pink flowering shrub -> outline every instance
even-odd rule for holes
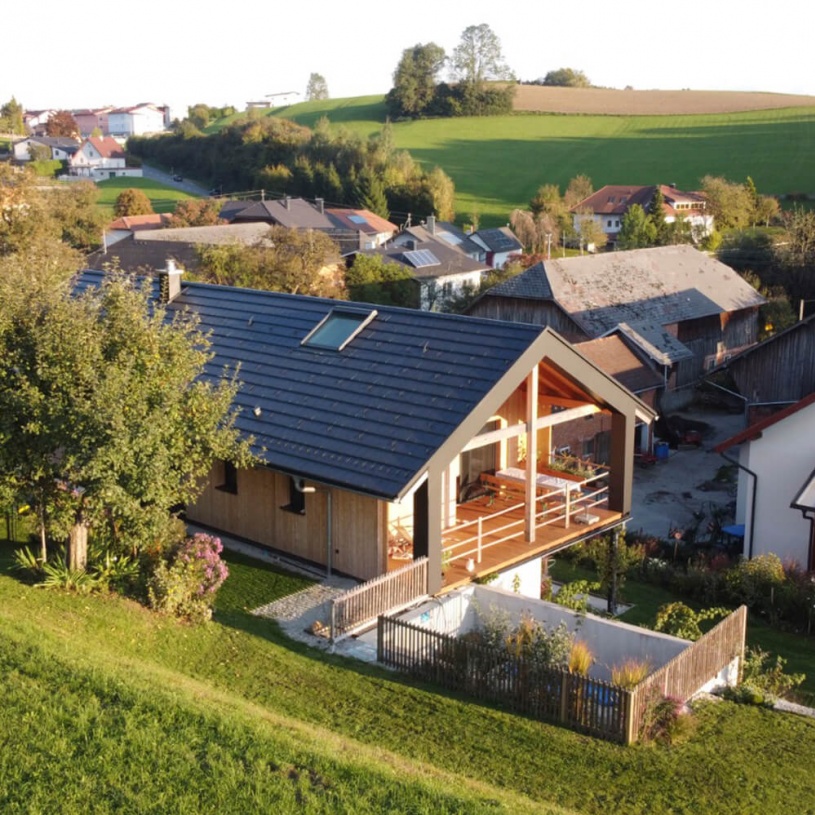
[[[148,582],[148,598],[151,607],[159,611],[196,622],[209,620],[212,615],[212,607],[216,592],[228,576],[228,569],[221,557],[223,547],[219,538],[202,533],[196,533],[172,549],[167,557],[158,561]]]

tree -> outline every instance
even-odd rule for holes
[[[515,234],[527,250],[533,254],[538,254],[543,252],[553,244],[557,247],[560,237],[560,230],[556,219],[547,212],[542,211],[537,214],[520,210],[514,210],[510,216],[510,223]]]
[[[365,168],[358,176],[356,184],[356,194],[359,207],[370,211],[386,219],[389,217],[388,203],[383,182],[380,177],[369,168]]]
[[[0,132],[22,135],[25,133],[25,129],[23,115],[23,106],[13,97],[0,108]]]
[[[136,188],[129,188],[122,191],[117,197],[114,206],[114,214],[118,217],[152,214],[154,212],[151,201],[143,190]]]
[[[79,127],[71,112],[67,110],[60,110],[51,115],[46,124],[46,134],[51,137],[75,137],[79,135]]]
[[[672,243],[670,225],[666,222],[664,210],[665,201],[664,196],[659,185],[657,185],[649,207],[648,216],[654,226],[655,232],[655,241],[656,245],[667,245]]]
[[[329,98],[329,93],[326,79],[320,73],[311,73],[307,84],[305,97],[307,101],[314,100],[324,100]]]
[[[499,38],[487,24],[468,26],[462,33],[460,43],[454,50],[451,59],[451,71],[454,78],[458,81],[480,89],[486,80],[512,80],[513,74],[504,61]]]
[[[219,214],[223,204],[220,200],[213,198],[207,198],[195,199],[191,198],[182,200],[178,202],[169,220],[169,226],[174,228],[179,227],[204,226],[214,225],[220,223]]]
[[[352,265],[345,272],[345,280],[350,298],[357,301],[414,308],[418,308],[418,287],[411,271],[401,264],[386,262],[381,255],[356,254]]]
[[[56,285],[37,274],[0,279],[0,480],[35,508],[43,537],[60,539],[76,528],[88,528],[111,546],[112,554],[137,553],[152,545],[166,528],[171,507],[195,500],[215,459],[225,459],[247,465],[251,459],[247,442],[239,442],[231,404],[238,384],[228,376],[214,383],[202,375],[212,356],[207,338],[199,331],[195,320],[185,313],[170,320],[163,307],[149,303],[147,291],[116,275],[103,282],[101,287],[76,298],[67,282]],[[74,565],[82,568],[81,551]]]
[[[657,229],[653,221],[646,214],[642,206],[634,204],[628,208],[622,219],[617,241],[617,248],[625,250],[649,247],[655,245],[657,234]]]
[[[575,87],[584,88],[591,87],[591,83],[584,72],[570,68],[562,68],[549,71],[539,83],[548,86],[554,86]]]
[[[585,248],[588,249],[592,246],[596,248],[603,248],[607,242],[607,237],[598,219],[596,219],[591,211],[582,211],[577,213],[575,228],[581,251]]]
[[[747,186],[736,182],[731,182],[724,178],[707,175],[701,179],[701,188],[707,198],[707,208],[714,216],[716,228],[720,231],[724,229],[740,229],[746,227],[752,222],[755,202]]]
[[[433,106],[439,74],[446,61],[446,55],[444,49],[432,42],[425,44],[418,44],[403,51],[402,56],[393,75],[393,87],[386,96],[386,104],[390,115],[397,118],[408,117],[419,117],[430,112]]]
[[[564,202],[566,207],[570,209],[595,193],[591,179],[587,175],[580,174],[571,179],[564,195]]]

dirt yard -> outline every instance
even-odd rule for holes
[[[742,415],[704,409],[689,409],[678,414],[688,419],[704,422],[707,427],[703,434],[703,441],[700,447],[682,446],[676,450],[670,450],[669,458],[646,467],[635,464],[631,530],[641,529],[647,533],[666,539],[672,529],[685,529],[695,524],[694,513],[704,513],[707,519],[714,508],[735,502],[735,483],[725,483],[716,480],[717,473],[729,463],[711,449],[717,444],[743,429],[745,420]]]
[[[594,88],[571,88],[518,85],[515,92],[514,111],[619,115],[681,115],[725,113],[806,106],[815,106],[815,97],[811,96],[757,92],[705,91],[682,90],[675,91],[648,90],[625,90]]]

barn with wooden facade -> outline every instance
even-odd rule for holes
[[[617,333],[648,360],[663,377],[669,391],[697,382],[702,374],[729,356],[756,344],[758,332],[758,308],[766,301],[731,268],[690,246],[669,246],[542,261],[519,275],[487,291],[469,310],[470,315],[549,326],[574,343]]]
[[[369,579],[404,565],[404,560],[427,556],[431,592],[516,564],[531,562],[586,537],[619,526],[630,516],[635,423],[653,419],[653,411],[549,328],[513,323],[195,283],[182,283],[174,271],[163,281],[170,311],[193,311],[209,334],[214,355],[207,375],[238,370],[237,427],[253,439],[258,466],[237,470],[228,462],[217,463],[198,503],[186,509],[190,520],[358,578]],[[610,466],[579,475],[548,469],[553,427],[562,422],[602,413],[610,425]],[[98,285],[104,273],[85,271],[81,285]]]

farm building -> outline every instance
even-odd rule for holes
[[[180,274],[170,273],[154,285],[154,297],[163,290],[172,312],[188,310],[198,315],[213,344],[212,376],[239,366],[238,428],[253,438],[260,467],[238,471],[227,462],[218,463],[201,498],[187,510],[191,520],[365,580],[386,573],[415,558],[428,557],[430,593],[515,564],[529,564],[590,535],[619,527],[630,515],[635,424],[653,420],[654,412],[549,328],[196,283],[180,284]],[[602,412],[611,424],[610,467],[594,468],[589,478],[547,469],[553,427],[563,422]],[[77,288],[100,285],[104,272],[84,271]]]
[[[691,384],[716,364],[756,343],[758,330],[758,307],[766,301],[731,268],[689,246],[671,246],[543,261],[486,292],[469,308],[470,315],[550,326],[574,343],[617,334],[644,356],[663,377],[668,392]],[[666,410],[665,395],[660,409]]]

